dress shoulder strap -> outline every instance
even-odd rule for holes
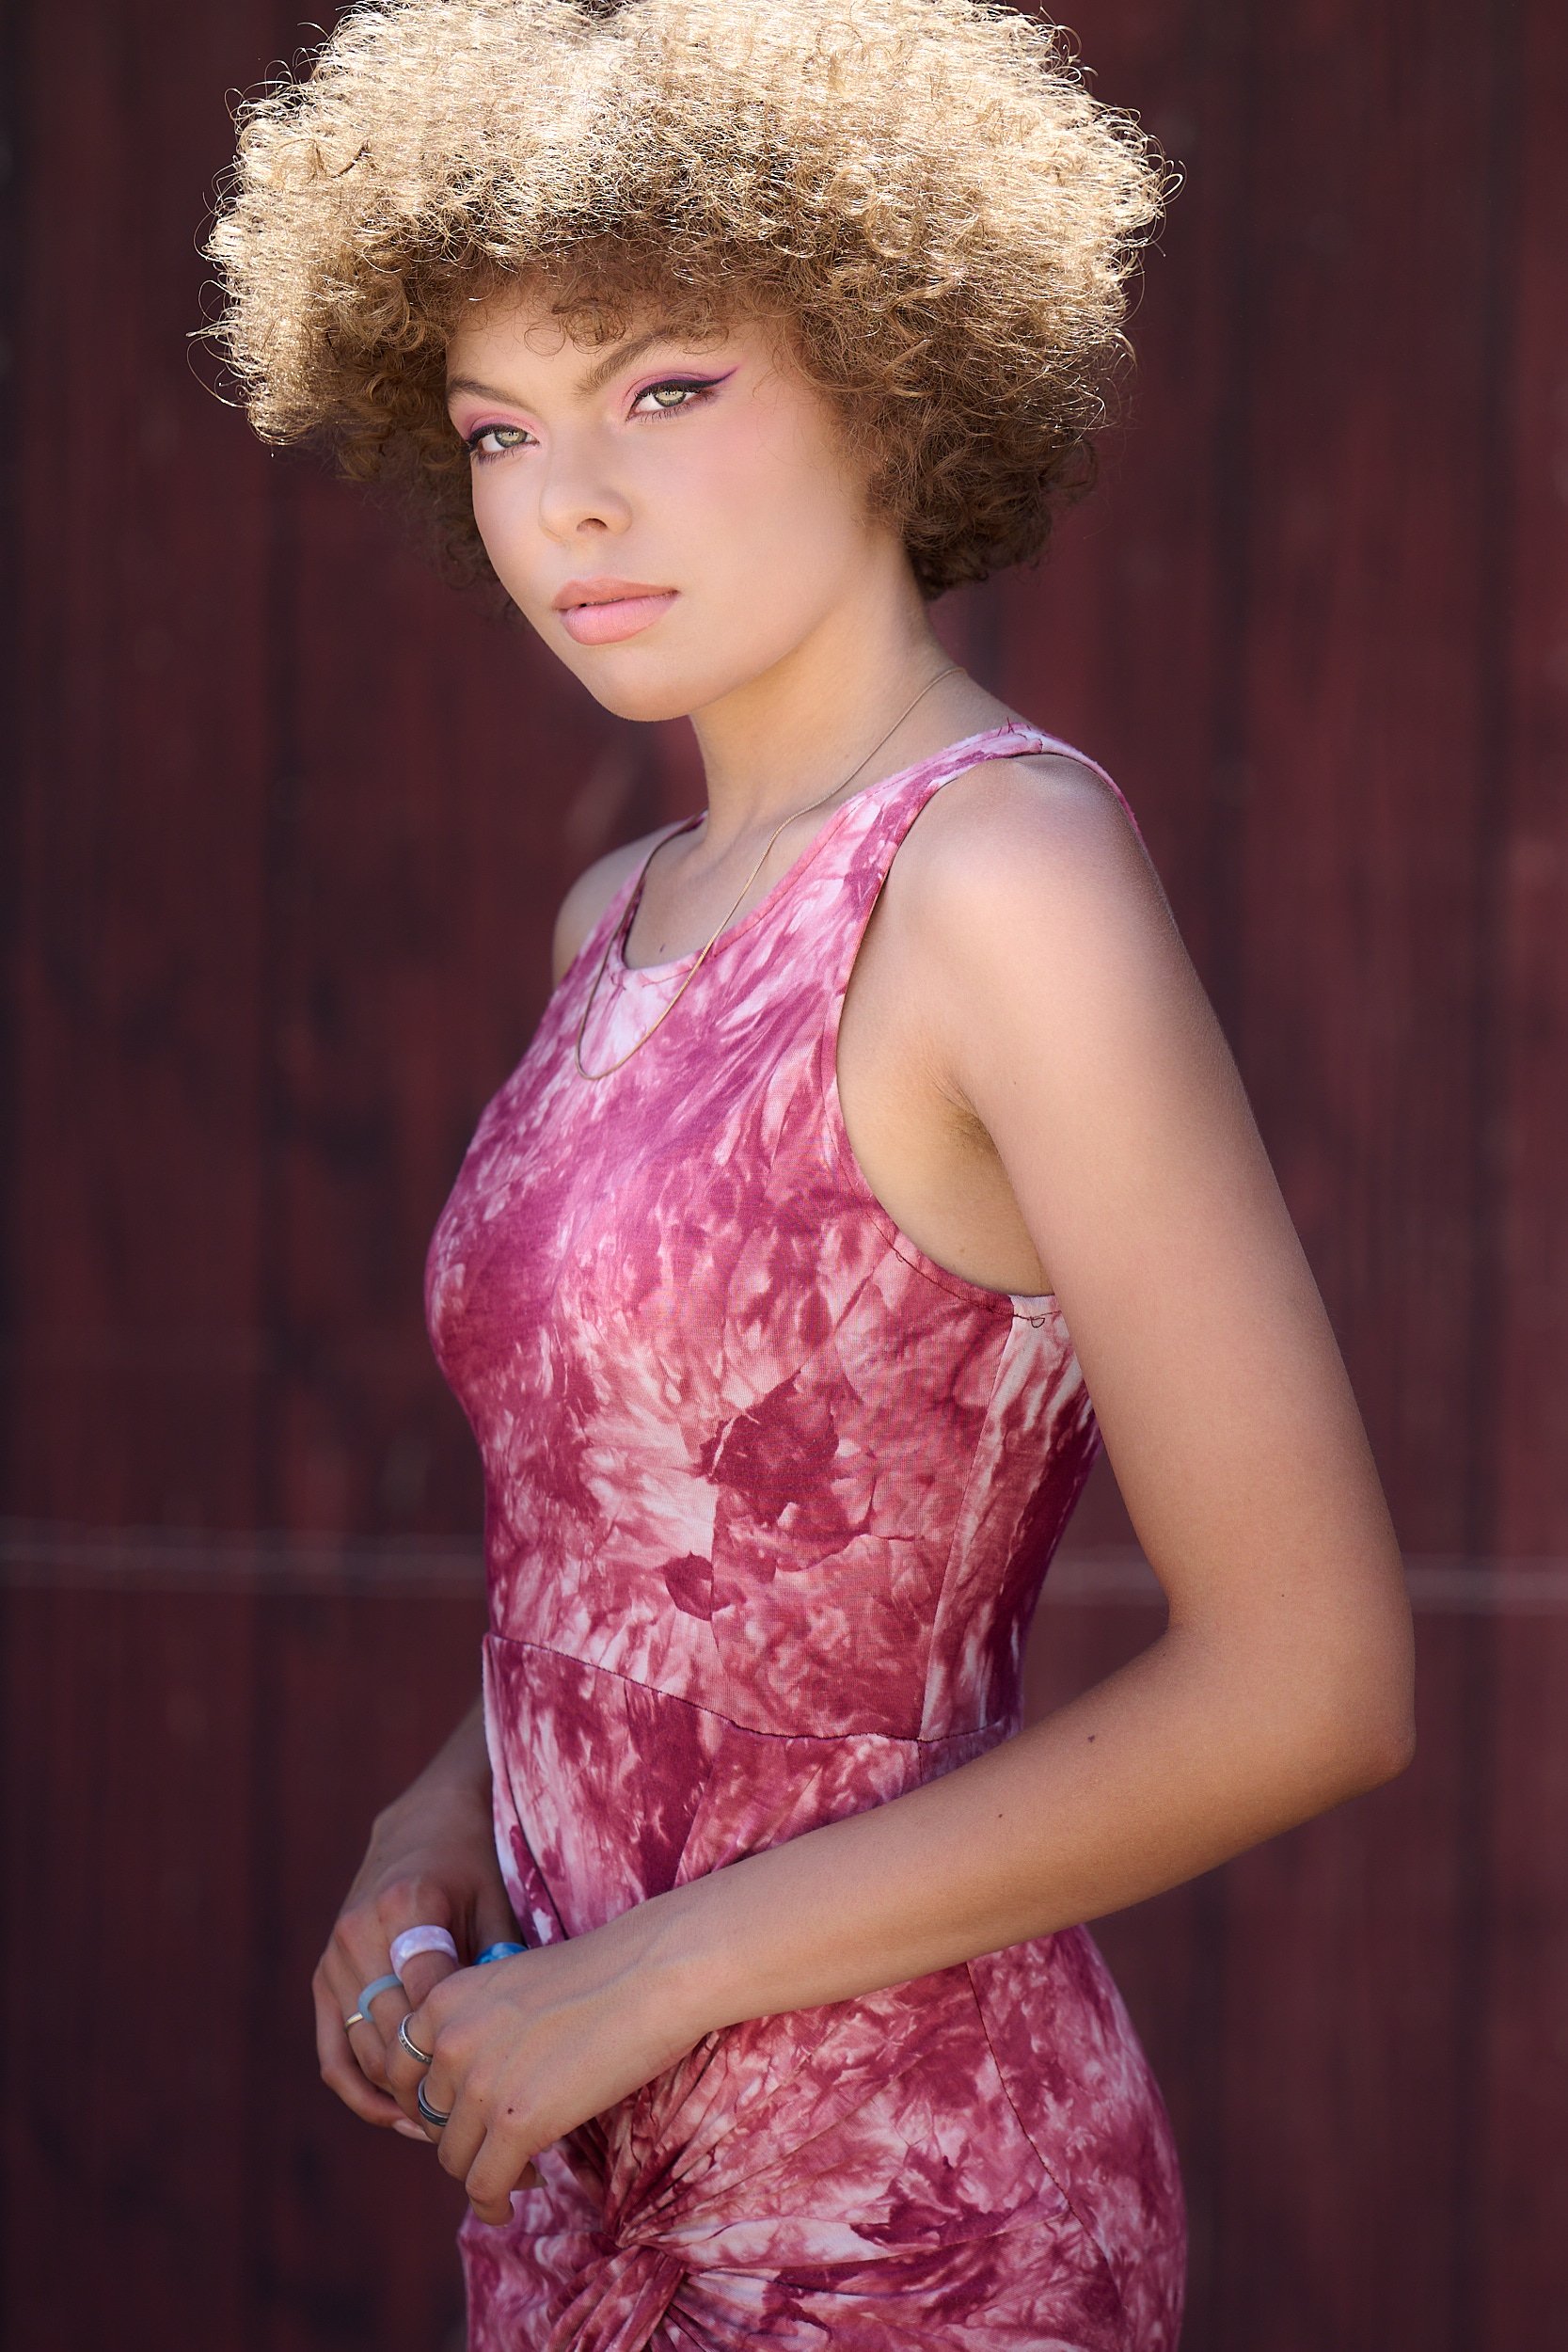
[[[1148,851],[1148,844],[1133,808],[1117,780],[1101,763],[1070,742],[1037,729],[1028,729],[1034,740],[1032,748],[1048,751],[1069,757],[1091,770],[1106,784],[1120,804],[1141,846]]]
[[[1076,759],[1098,774],[1116,795],[1147,855],[1148,846],[1127,797],[1103,766],[1065,739],[1016,720],[953,746],[892,781],[891,788],[864,795],[868,820],[847,849],[843,890],[836,924],[837,935],[827,973],[830,1028],[834,1031],[861,941],[899,845],[923,808],[937,791],[980,764],[995,759],[1051,752]]]
[[[892,859],[916,817],[934,794],[975,767],[994,759],[1053,753],[1076,760],[1098,775],[1116,796],[1147,855],[1148,845],[1132,807],[1118,784],[1103,765],[1064,739],[1021,722],[1012,721],[953,746],[866,795],[870,818],[858,844],[861,895],[867,894],[864,914],[884,882]]]

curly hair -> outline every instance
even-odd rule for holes
[[[223,352],[258,435],[326,450],[348,477],[403,487],[458,581],[488,574],[471,511],[467,460],[445,409],[445,347],[465,304],[520,278],[539,286],[571,335],[589,344],[618,340],[648,301],[698,335],[747,311],[780,322],[801,370],[828,398],[852,445],[866,450],[872,511],[896,523],[925,597],[1039,554],[1058,509],[1089,486],[1122,360],[1128,280],[1179,177],[1134,119],[1090,96],[1062,28],[980,0],[364,0],[347,9],[301,73],[286,68],[237,108],[237,150],[202,250],[219,272],[222,311],[201,333]]]

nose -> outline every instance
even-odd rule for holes
[[[617,535],[625,532],[631,518],[630,503],[611,477],[602,453],[587,440],[575,444],[558,443],[545,453],[539,495],[539,522],[546,534],[564,545],[579,533]]]

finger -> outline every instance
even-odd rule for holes
[[[349,2103],[369,2120],[387,2121],[380,2035],[358,2004],[356,1994],[345,1990],[347,1979],[341,1956],[329,1947],[312,1980],[316,2009],[318,2053],[325,2068],[330,2064],[335,2071],[345,2061],[353,2066],[360,2081],[380,2102],[372,2118],[357,2095]]]
[[[458,1963],[442,1952],[415,1954],[404,1965],[401,1976],[409,2009],[419,2009],[440,1981],[457,1971]]]
[[[450,2023],[451,2003],[438,1998],[440,1985],[462,1975],[467,1986],[473,1982],[473,1971],[460,1969],[444,1955],[435,1955],[434,1979],[423,2003],[404,2007],[387,2046],[386,2070],[388,2087],[411,2116],[417,2116],[416,2095],[420,2082],[435,2058],[444,2017]],[[465,1988],[453,1986],[459,1994]]]
[[[427,2139],[438,2148],[450,2127],[450,2118],[455,2110],[456,2094],[444,2089],[438,2092],[426,2077],[424,2084],[424,2097],[431,2109],[444,2120],[439,2122],[431,2122],[416,2097],[415,2119]]]
[[[439,2134],[437,2153],[442,2169],[457,2181],[465,2181],[484,2143],[486,2136],[486,2115],[482,2102],[467,2092],[454,2100],[438,2096],[432,2090],[427,2090],[428,2101],[440,2112],[451,2107],[451,2119]]]
[[[492,2128],[484,2137],[464,2177],[465,2191],[479,2219],[495,2227],[512,2218],[511,2197],[515,2190],[538,2185],[540,2177],[535,2164],[525,2153],[513,2134]],[[442,2158],[444,2169],[453,2169],[443,2144]]]
[[[368,2029],[356,2034],[356,2054],[373,2080],[397,2098],[399,2090],[392,2074],[393,2057],[398,2048],[397,2027],[409,2007],[404,1992],[394,1982],[376,1994],[365,2007]]]
[[[389,1973],[386,1951],[358,1934],[351,1943],[345,1932],[345,1920],[340,1918],[321,1969],[343,2016],[354,2058],[368,2080],[378,2090],[386,2089],[384,2061],[388,2021],[385,1992],[367,2002],[362,1996],[368,1985]],[[363,2016],[364,2026],[346,2026],[348,2015]],[[394,2032],[400,2001],[391,2004],[391,2028]]]
[[[338,1997],[319,1971],[314,1988],[318,2059],[322,2079],[360,2119],[382,2127],[392,2126],[402,2120],[397,2103],[372,2084],[362,2070],[349,2030],[345,2026]],[[352,2028],[352,2034],[369,2039],[370,2027],[362,2025]]]
[[[412,2022],[418,2014],[404,1994],[389,1991],[376,2000],[377,2024],[384,2036],[379,2058],[380,2079],[404,2116],[425,2137],[426,2131],[417,2105],[418,2087],[425,2077],[429,2060],[416,2058],[401,2037],[400,2028],[406,2026],[415,2049],[434,2053],[434,2042],[418,2035]]]

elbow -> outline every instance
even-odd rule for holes
[[[1298,1655],[1291,1704],[1281,1705],[1275,1717],[1289,1777],[1293,1777],[1310,1810],[1325,1809],[1393,1781],[1411,1766],[1416,1749],[1414,1678],[1409,1650],[1402,1647],[1376,1659],[1364,1651],[1321,1660],[1317,1673],[1307,1673]]]
[[[1331,1729],[1345,1797],[1367,1793],[1398,1778],[1413,1762],[1417,1745],[1415,1628],[1402,1577],[1382,1609],[1338,1628],[1318,1657],[1316,1673],[1309,1677],[1318,1687],[1320,1723]]]
[[[1395,1624],[1383,1646],[1382,1664],[1360,1682],[1360,1706],[1354,1710],[1359,1721],[1364,1788],[1370,1789],[1399,1777],[1414,1761],[1417,1744],[1414,1624],[1403,1595]]]
[[[1366,1793],[1399,1777],[1414,1761],[1417,1740],[1413,1714],[1407,1712],[1370,1731],[1364,1728],[1353,1754],[1354,1786],[1350,1793]]]
[[[1415,1756],[1415,1732],[1409,1717],[1381,1709],[1347,1713],[1323,1708],[1297,1721],[1276,1748],[1284,1805],[1292,1821],[1307,1819],[1389,1783],[1406,1770]]]
[[[1413,1676],[1408,1656],[1382,1673],[1342,1683],[1319,1715],[1323,1761],[1327,1775],[1337,1786],[1337,1799],[1367,1793],[1398,1778],[1414,1761],[1417,1741]]]

